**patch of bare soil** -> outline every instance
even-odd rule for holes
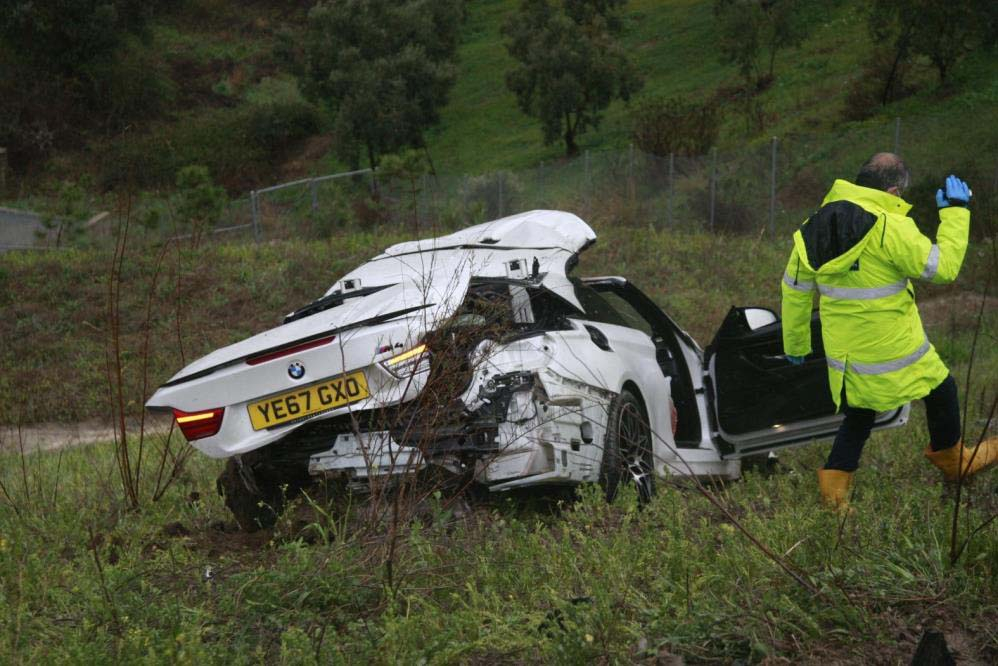
[[[113,425],[97,419],[93,419],[73,424],[57,423],[46,423],[17,426],[13,425],[0,425],[0,452],[23,451],[28,452],[39,450],[50,451],[67,447],[106,441],[113,441],[116,437],[116,431]],[[170,432],[172,418],[168,415],[148,415],[145,422],[145,432],[147,436],[164,437]],[[138,437],[139,423],[128,423],[128,437]]]

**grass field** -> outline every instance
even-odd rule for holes
[[[595,490],[560,504],[497,498],[459,514],[444,501],[428,500],[419,520],[402,526],[388,568],[386,526],[363,516],[359,498],[352,514],[327,514],[306,506],[271,531],[239,535],[212,488],[219,464],[199,457],[161,500],[130,512],[121,507],[110,444],[27,457],[24,489],[18,457],[4,454],[2,479],[15,499],[0,512],[0,640],[8,662],[133,663],[659,663],[670,655],[682,655],[691,663],[907,663],[921,634],[930,627],[944,632],[965,663],[993,663],[997,657],[998,541],[994,523],[974,535],[955,566],[949,565],[952,500],[943,497],[936,471],[920,458],[926,435],[920,413],[907,428],[873,436],[858,477],[853,514],[842,522],[818,506],[813,475],[828,447],[810,447],[786,453],[776,474],[748,472],[743,481],[710,490],[723,510],[685,483],[661,484],[657,498],[641,512],[629,493],[609,507]],[[998,511],[995,474],[985,474],[963,496],[959,542]],[[793,580],[746,539],[733,520],[792,565],[809,587]]]
[[[196,454],[159,501],[151,501],[158,441],[149,441],[138,510],[124,503],[111,443],[20,456],[8,440],[0,457],[0,649],[12,663],[139,661],[150,663],[660,663],[675,654],[697,662],[905,663],[925,628],[939,628],[970,663],[991,663],[997,658],[998,534],[995,521],[974,534],[955,565],[950,564],[952,501],[921,454],[927,439],[922,411],[917,405],[910,426],[873,435],[858,477],[854,513],[842,523],[819,507],[813,474],[827,451],[827,444],[786,452],[776,473],[749,471],[743,481],[708,490],[713,501],[688,483],[663,483],[653,504],[638,512],[632,494],[608,507],[593,488],[559,504],[539,497],[478,500],[469,508],[434,495],[422,504],[415,520],[394,526],[365,510],[363,498],[342,512],[327,513],[321,504],[291,510],[274,531],[238,534],[213,486],[221,464]],[[181,365],[206,350],[276,323],[281,314],[321,293],[340,274],[393,239],[374,233],[340,235],[326,242],[207,247],[164,257],[154,288],[156,254],[144,250],[127,255],[121,317],[124,366],[131,414],[141,408],[142,347],[149,290],[154,294],[149,386],[155,386]],[[5,301],[2,404],[30,420],[67,420],[108,413],[105,373],[107,253],[93,252],[0,256],[2,276],[19,290]],[[786,247],[749,238],[622,228],[595,220],[600,242],[582,259],[581,274],[624,274],[632,277],[705,345],[731,304],[775,306]],[[976,438],[998,382],[998,311],[988,307],[978,334],[971,390],[964,389],[981,299],[991,262],[990,246],[977,245],[956,286],[918,288],[928,333],[959,380],[969,429]],[[958,543],[998,511],[996,475],[991,471],[963,492]],[[792,566],[803,583],[793,579],[747,540],[739,525]],[[183,300],[178,344],[175,300]]]

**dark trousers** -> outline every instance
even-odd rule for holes
[[[957,386],[951,374],[924,398],[931,450],[936,451],[952,447],[960,441],[961,435],[960,413]],[[845,418],[836,435],[831,452],[824,468],[851,472],[857,469],[863,448],[871,432],[876,414],[874,410],[848,406],[846,397],[843,392],[843,411]]]

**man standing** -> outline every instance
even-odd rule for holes
[[[781,284],[784,352],[791,363],[800,364],[811,351],[810,324],[814,289],[819,293],[823,340],[833,401],[845,415],[824,468],[818,471],[819,488],[827,505],[845,509],[854,473],[877,412],[891,410],[915,399],[924,399],[930,439],[925,455],[950,480],[973,474],[998,461],[998,437],[988,439],[975,450],[962,445],[957,385],[924,333],[909,278],[918,278],[940,284],[952,282],[959,273],[968,243],[971,192],[966,183],[951,174],[936,196],[940,219],[935,245],[919,232],[913,220],[905,215],[912,207],[900,197],[910,181],[910,173],[898,155],[879,152],[862,166],[855,184],[837,179],[818,210],[794,234],[794,247]]]

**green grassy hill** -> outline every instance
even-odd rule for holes
[[[998,151],[998,57],[986,52],[972,54],[953,71],[951,85],[942,90],[927,62],[915,62],[907,78],[914,94],[898,102],[862,112],[870,118],[860,122],[845,121],[848,94],[876,48],[869,38],[865,13],[851,3],[831,9],[800,48],[779,52],[772,86],[752,98],[756,110],[750,123],[737,96],[740,80],[734,67],[718,61],[712,0],[631,0],[626,7],[622,40],[646,79],[639,98],[654,95],[722,99],[721,150],[742,150],[746,144],[796,136],[822,146],[804,158],[820,164],[828,151],[848,153],[850,163],[873,150],[893,147],[893,117],[902,116],[902,150],[935,167],[943,162],[954,169]],[[305,108],[291,76],[282,71],[274,55],[275,35],[284,28],[301,29],[307,9],[271,1],[231,5],[211,0],[194,0],[155,19],[149,48],[174,93],[161,114],[141,120],[120,135],[91,138],[82,149],[59,152],[14,195],[23,198],[44,190],[45,183],[91,172],[102,187],[119,187],[133,179],[142,187],[170,187],[178,165],[202,162],[234,193],[304,175],[333,172],[344,167],[331,155],[321,112]],[[516,0],[470,0],[459,53],[459,77],[438,126],[428,134],[429,149],[440,173],[473,174],[499,169],[520,169],[563,159],[561,145],[544,146],[537,122],[520,113],[503,77],[511,64],[500,28],[516,8]],[[616,101],[607,111],[601,127],[580,137],[583,150],[623,148],[631,142],[627,105]],[[277,101],[284,116],[270,117],[260,108]],[[253,129],[269,123],[282,128],[277,136]]]
[[[941,91],[926,63],[917,65],[910,81],[918,90],[913,96],[884,108],[874,108],[868,121],[853,124],[844,120],[847,94],[873,50],[864,13],[848,5],[831,11],[800,48],[779,52],[773,85],[754,100],[765,109],[766,127],[747,130],[744,115],[736,102],[726,104],[720,140],[721,149],[733,149],[774,136],[855,132],[855,125],[879,127],[901,115],[903,124],[929,122],[931,131],[913,133],[904,148],[920,148],[929,154],[955,155],[964,150],[977,154],[981,147],[998,147],[998,132],[979,123],[981,116],[996,120],[995,107],[998,102],[998,58],[988,53],[975,54],[961,65],[953,89]],[[513,95],[505,88],[504,73],[513,62],[504,49],[500,28],[517,4],[508,0],[485,0],[469,3],[469,17],[459,55],[461,74],[439,127],[430,134],[430,147],[442,170],[473,173],[496,169],[528,167],[542,160],[560,160],[564,152],[560,145],[544,147],[538,124],[518,111]],[[654,95],[708,98],[740,84],[735,67],[719,62],[711,0],[631,0],[626,7],[626,27],[622,39],[645,77],[645,86],[638,97]],[[627,104],[617,101],[608,110],[601,128],[583,136],[581,147],[593,150],[625,147],[631,141]],[[892,126],[884,128],[879,146],[855,146],[860,154],[892,147]],[[933,135],[949,132],[948,123],[964,132],[960,137]]]

